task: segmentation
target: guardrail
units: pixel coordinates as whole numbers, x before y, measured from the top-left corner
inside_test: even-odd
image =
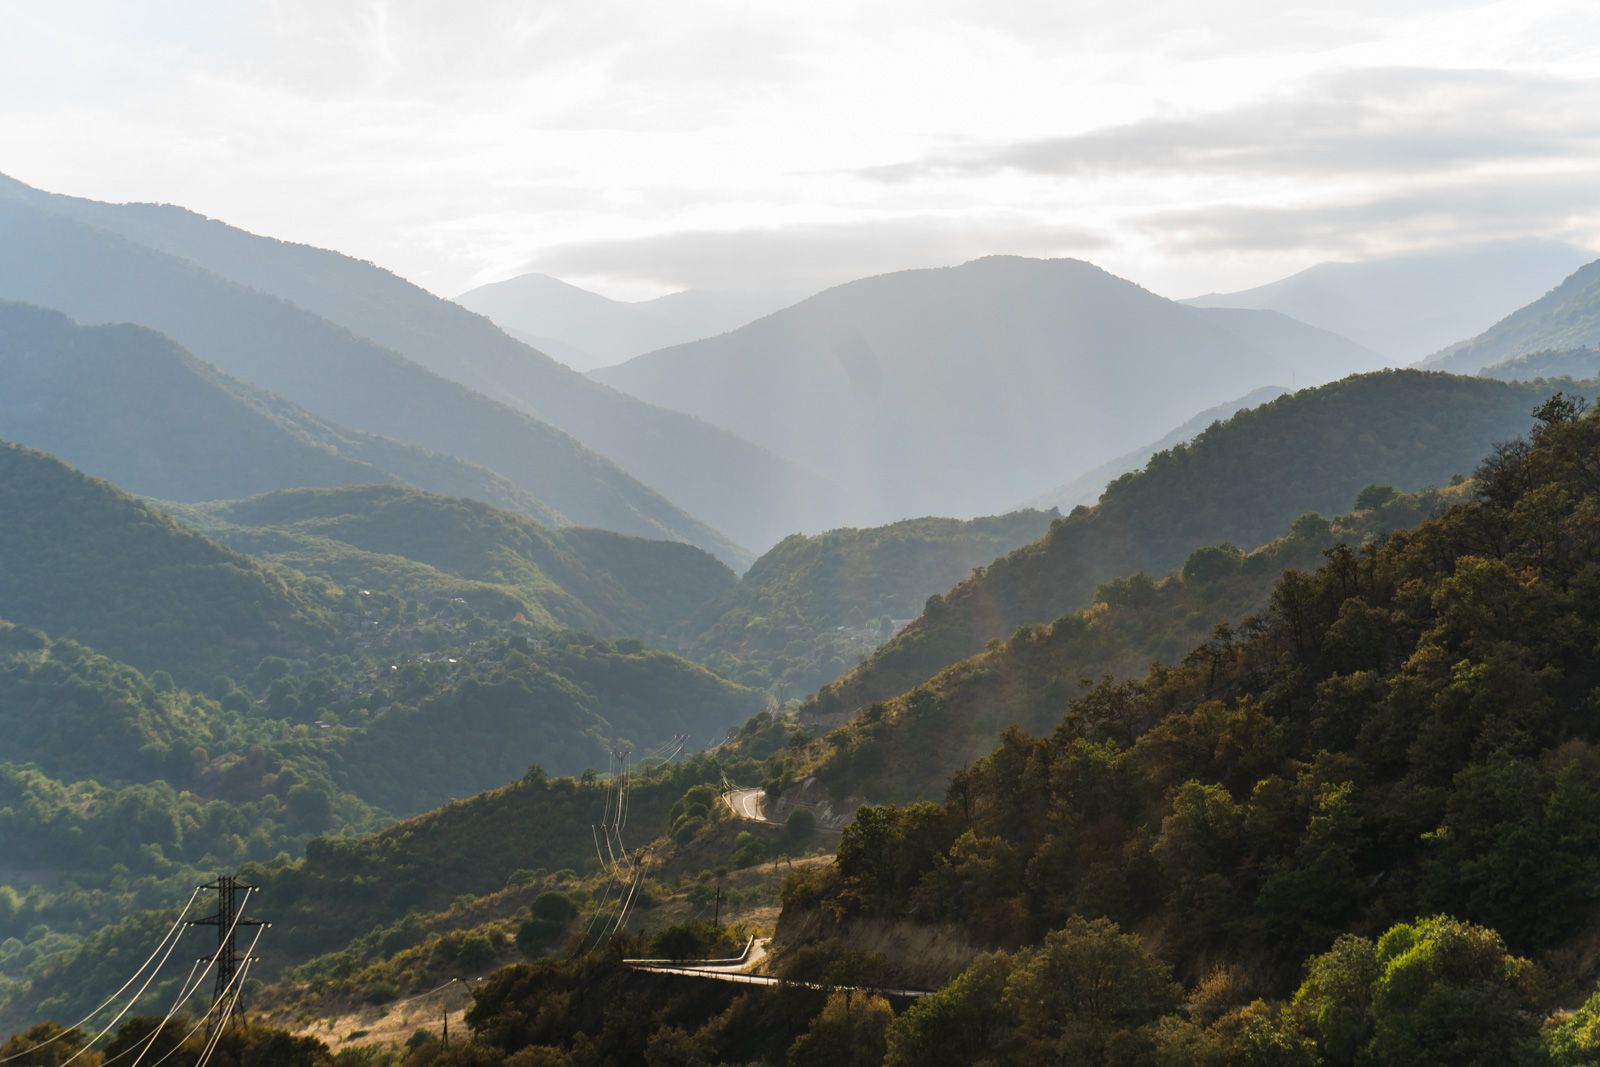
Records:
[[[790,980],[773,976],[701,969],[692,967],[639,963],[624,961],[630,968],[640,972],[688,977],[767,987],[788,986],[828,992],[842,991],[871,993],[885,996],[915,999],[929,995],[931,991],[901,988],[886,988],[838,985]]]
[[[621,960],[624,965],[643,965],[647,966],[668,965],[680,967],[703,967],[719,965],[730,965],[744,962],[748,959],[757,939],[751,935],[744,949],[739,956],[721,959],[691,960],[669,959],[652,959],[642,958]]]

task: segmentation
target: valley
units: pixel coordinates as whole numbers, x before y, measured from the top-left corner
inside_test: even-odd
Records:
[[[159,11],[18,9],[0,46],[9,175],[0,175],[0,1067],[1033,1067],[1578,1067],[1600,1063],[1600,278],[1587,11],[1442,3],[1424,11],[1305,9],[735,9],[272,3]]]

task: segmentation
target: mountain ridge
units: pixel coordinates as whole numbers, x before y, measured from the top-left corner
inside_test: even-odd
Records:
[[[735,564],[747,562],[747,552],[563,432],[434,373],[293,304],[213,275],[192,263],[63,216],[0,197],[0,224],[11,238],[0,247],[0,296],[54,308],[81,322],[133,322],[159,330],[222,371],[280,395],[339,425],[473,461],[504,477],[577,523],[701,544]]]
[[[1375,355],[1325,333],[1273,318],[1270,329],[1298,331],[1305,344],[1289,352],[1278,337],[1271,353],[1217,316],[1174,303],[1084,261],[992,256],[954,267],[889,273],[834,287],[725,335],[650,353],[592,375],[658,403],[692,413],[848,483],[854,514],[846,525],[871,526],[916,514],[991,515],[1055,482],[1153,439],[1207,403],[1219,403],[1271,380],[1319,381],[1379,364]]]
[[[441,379],[457,383],[568,435],[700,522],[756,550],[832,512],[834,488],[824,478],[704,422],[648,404],[597,383],[510,336],[485,317],[426,291],[385,269],[333,251],[257,235],[174,205],[111,204],[48,193],[0,176],[0,198],[112,232],[140,246],[180,258],[220,278],[287,302],[405,359]],[[587,517],[571,514],[575,521],[596,525]],[[225,366],[208,351],[199,354]],[[574,511],[544,497],[565,513]]]

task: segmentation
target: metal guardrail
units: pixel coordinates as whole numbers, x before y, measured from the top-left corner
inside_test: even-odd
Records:
[[[624,961],[630,968],[640,972],[699,978],[765,987],[788,986],[827,992],[843,991],[872,993],[887,996],[915,999],[929,995],[933,991],[901,988],[886,988],[838,985],[789,980],[773,976],[745,974],[737,972],[719,971],[680,966],[667,966]]]
[[[639,958],[621,960],[626,965],[670,965],[688,968],[740,964],[748,959],[757,939],[751,935],[744,949],[739,956],[729,958],[700,960],[658,959]]]

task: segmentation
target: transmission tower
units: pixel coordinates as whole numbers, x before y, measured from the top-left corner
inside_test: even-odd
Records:
[[[240,910],[241,896],[259,889],[230,875],[219,875],[214,882],[199,888],[216,892],[216,911],[212,914],[189,920],[188,926],[215,926],[217,930],[217,947],[213,956],[202,958],[202,962],[212,962],[215,968],[212,1021],[207,1029],[214,1028],[222,1017],[222,1002],[236,994],[232,987],[241,966],[250,961],[240,956],[237,943],[237,932],[239,927],[258,927],[268,925],[265,921],[243,917]]]

